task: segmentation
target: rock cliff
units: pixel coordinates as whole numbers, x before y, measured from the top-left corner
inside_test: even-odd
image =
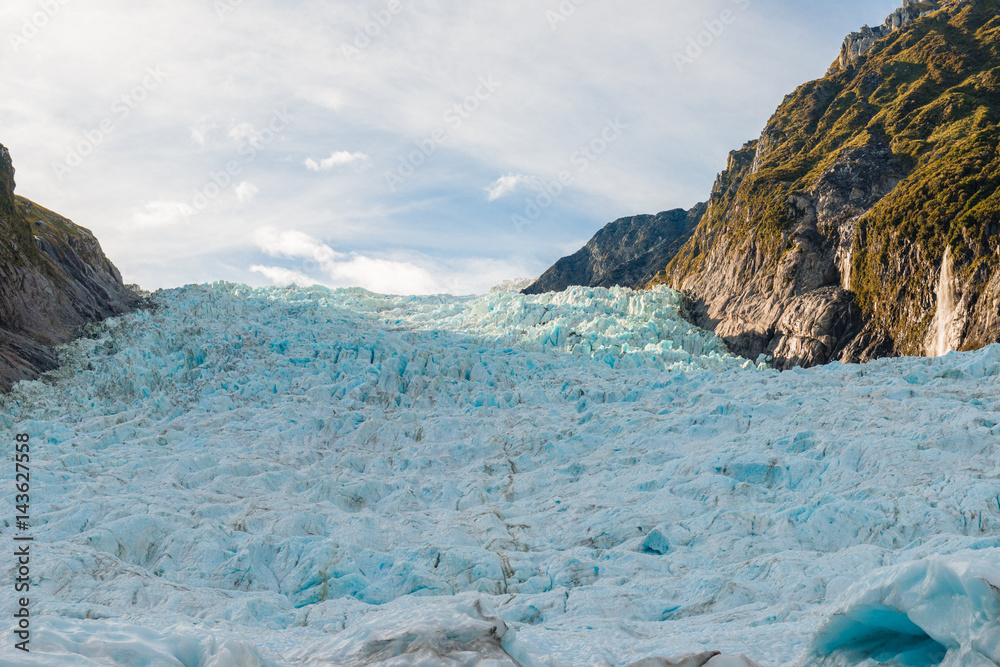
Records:
[[[938,3],[909,2],[888,20],[881,37],[869,44],[849,36],[842,54],[824,78],[804,85],[786,98],[757,140],[732,153],[727,168],[718,178],[705,215],[683,249],[650,284],[666,283],[691,295],[696,321],[720,334],[734,351],[749,357],[771,354],[779,367],[808,366],[834,360],[861,361],[880,356],[931,354],[935,339],[947,335],[947,349],[973,349],[1000,340],[1000,17],[996,0],[944,0]],[[946,291],[956,306],[938,318],[942,274],[952,282]]]
[[[717,178],[708,203],[685,211],[625,219],[607,225],[586,247],[552,267],[526,293],[562,289],[571,284],[632,286],[662,254],[669,258],[646,286],[665,283],[690,296],[692,320],[722,336],[733,351],[753,359],[769,354],[779,368],[898,355],[928,355],[976,348],[1000,341],[1000,1],[994,0],[905,1],[882,25],[847,36],[840,55],[823,78],[804,85],[786,97],[759,137],[730,154],[726,169]]]
[[[903,5],[887,18],[883,25],[872,28],[866,25],[858,32],[851,33],[844,41],[838,63],[841,68],[847,67],[854,64],[863,56],[870,52],[876,45],[880,39],[889,35],[896,30],[906,27],[915,20],[940,8],[939,1],[903,0]]]
[[[638,288],[650,281],[674,256],[691,235],[705,210],[705,204],[699,204],[688,211],[677,209],[653,215],[641,215],[617,220],[606,225],[579,251],[558,261],[532,284],[522,291],[526,294],[535,294],[553,291],[561,291],[572,285],[601,287],[622,286]]]
[[[87,230],[56,214],[14,194],[14,170],[9,151],[0,144],[0,390],[6,391],[17,381],[36,377],[57,363],[53,346],[70,341],[84,324],[126,312],[138,305],[140,300],[136,293],[124,286],[119,272],[104,255],[95,237]]]

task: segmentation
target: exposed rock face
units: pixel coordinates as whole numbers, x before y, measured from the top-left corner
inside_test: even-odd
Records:
[[[722,233],[712,225],[705,225],[696,231],[691,243],[700,248],[710,248],[701,271],[693,273],[678,286],[697,296],[694,311],[697,325],[714,329],[736,353],[753,359],[763,353],[774,357],[780,367],[826,363],[843,350],[857,330],[860,318],[849,290],[852,252],[858,220],[903,178],[887,145],[874,139],[868,145],[846,150],[820,175],[812,187],[785,195],[787,228],[781,231],[781,244],[786,250],[779,258],[756,236],[741,237]],[[750,144],[731,155],[729,169],[718,178],[712,202],[735,196],[746,177],[752,175],[761,158],[760,144]]]
[[[4,146],[0,145],[0,209],[5,213],[9,213],[13,211],[13,194],[15,185],[14,180],[14,171],[11,158],[8,149]]]
[[[932,12],[939,8],[939,2],[927,0],[903,0],[903,6],[888,17],[883,25],[872,28],[866,25],[858,32],[851,33],[844,41],[839,60],[840,67],[845,68],[854,64],[863,56],[870,52],[879,40],[889,35],[894,31],[907,26],[915,20]]]
[[[140,300],[137,294],[125,287],[117,270],[104,255],[95,237],[87,230],[58,215],[14,194],[14,171],[8,150],[0,145],[0,390],[6,391],[17,381],[36,377],[56,364],[53,346],[67,342],[76,335],[81,325],[126,312],[136,306]]]
[[[1000,341],[1000,97],[1000,3],[995,0],[906,1],[881,27],[849,35],[839,58],[824,78],[805,84],[785,99],[758,139],[731,153],[726,169],[717,177],[709,202],[688,212],[681,231],[680,212],[620,220],[607,226],[579,252],[557,263],[525,293],[562,289],[571,284],[634,286],[663,247],[672,259],[647,285],[666,283],[690,296],[692,320],[722,336],[733,351],[753,359],[770,354],[779,368],[816,365],[832,361],[863,361],[886,355],[921,355],[946,349],[973,349]],[[946,313],[941,313],[941,294],[948,295]],[[663,216],[672,216],[664,230],[658,227]],[[701,216],[693,233],[687,226]]]
[[[1000,123],[1000,5],[992,0],[943,0],[938,3],[908,2],[888,20],[876,50],[850,37],[844,50],[859,55],[835,64],[825,78],[806,84],[787,97],[758,140],[731,154],[727,168],[717,180],[705,215],[685,246],[651,284],[666,283],[691,295],[695,322],[720,334],[735,352],[753,358],[762,353],[773,355],[777,367],[807,366],[835,360],[862,361],[885,355],[924,355],[934,334],[942,262],[947,248],[955,283],[947,287],[954,303],[947,325],[951,349],[972,349],[1000,341]]]
[[[705,204],[700,204],[689,210],[677,209],[653,215],[641,215],[617,220],[606,225],[579,251],[558,261],[532,284],[522,291],[526,294],[536,294],[553,291],[561,291],[572,285],[599,287],[623,286],[637,288],[651,280],[673,257],[690,236],[705,210]]]
[[[699,653],[689,654],[672,658],[652,657],[630,663],[625,667],[760,667],[744,655],[725,655],[717,651],[705,651]],[[601,662],[601,667],[608,664]]]

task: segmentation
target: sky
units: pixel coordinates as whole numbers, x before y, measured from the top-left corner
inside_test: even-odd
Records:
[[[534,277],[581,246],[606,223],[620,217],[688,207],[706,199],[729,151],[758,136],[782,98],[802,83],[822,76],[837,56],[846,33],[882,22],[899,0],[428,0],[5,0],[0,11],[0,142],[12,151],[18,193],[91,229],[126,281],[150,290],[220,280],[252,284],[319,284],[401,294],[480,293],[506,278]]]

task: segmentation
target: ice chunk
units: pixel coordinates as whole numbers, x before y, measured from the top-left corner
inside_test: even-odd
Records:
[[[929,558],[885,569],[860,582],[847,591],[842,601],[816,633],[811,643],[813,661],[808,664],[847,666],[872,662],[890,665],[924,665],[963,666],[1000,664],[1000,569],[997,565],[1000,550],[992,549],[990,557],[977,556],[973,559]]]
[[[516,667],[519,663],[505,650],[516,644],[513,630],[478,596],[462,596],[432,599],[401,600],[390,604],[382,613],[368,618],[332,640],[323,640],[290,654],[290,659],[307,664],[418,665],[505,667]]]
[[[733,656],[729,655],[723,655],[717,651],[706,651],[695,654],[691,654],[668,658],[652,657],[630,663],[625,667],[759,667],[756,663],[742,655]]]
[[[669,551],[671,546],[669,540],[660,528],[655,528],[651,530],[643,541],[641,547],[641,551],[648,554],[663,555]]]

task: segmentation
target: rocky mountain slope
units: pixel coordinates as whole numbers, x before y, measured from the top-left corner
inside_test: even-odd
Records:
[[[690,236],[707,208],[703,202],[689,210],[677,209],[653,215],[641,215],[617,220],[606,225],[579,251],[558,261],[522,293],[537,294],[553,291],[561,291],[572,285],[603,287],[621,286],[639,288],[647,283],[673,258]]]
[[[937,2],[907,1],[881,25],[849,35],[828,74],[787,96],[758,139],[732,152],[711,193],[706,212],[680,251],[648,285],[667,284],[690,295],[694,321],[722,336],[733,351],[751,358],[768,353],[780,368],[899,355],[937,355],[949,350],[972,350],[1000,340],[1000,56],[1000,4],[995,0],[944,0]]]
[[[14,170],[8,149],[0,145],[0,390],[7,391],[17,380],[33,378],[56,364],[53,346],[70,341],[82,325],[129,311],[139,303],[138,295],[124,286],[119,272],[105,256],[92,233],[57,214],[14,194]]]
[[[1000,153],[1000,5],[994,0],[954,0],[938,3],[907,3],[880,31],[884,36],[860,49],[855,34],[847,38],[841,57],[823,79],[806,84],[785,99],[758,140],[733,153],[712,194],[709,208],[691,239],[653,283],[665,283],[689,291],[696,303],[698,319],[726,339],[733,350],[745,355],[772,354],[778,366],[811,365],[836,359],[850,361],[897,354],[919,355],[979,347],[1000,340],[1000,235]],[[952,276],[942,299],[941,273]],[[939,312],[942,301],[956,304],[949,312]]]

